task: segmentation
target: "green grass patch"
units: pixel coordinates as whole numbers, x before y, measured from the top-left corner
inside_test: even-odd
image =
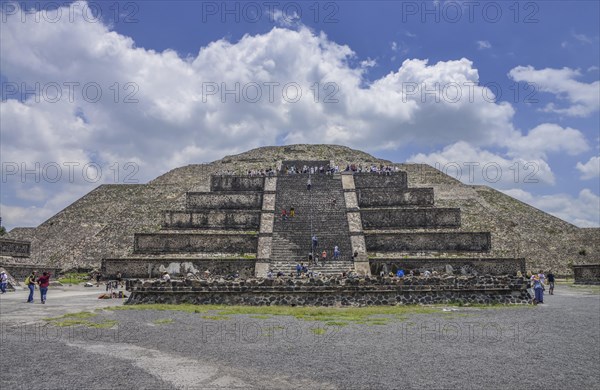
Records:
[[[64,319],[79,319],[83,320],[97,316],[97,315],[98,314],[90,312],[84,311],[83,312],[73,313],[68,313],[58,317],[45,318],[44,320],[49,322],[54,321],[58,321]]]
[[[251,315],[248,317],[255,319],[269,319],[273,317],[269,315],[268,315]]]
[[[166,324],[170,324],[174,322],[174,320],[170,318],[164,318],[162,319],[158,319],[153,321],[152,323],[155,324],[159,325]]]
[[[216,320],[228,320],[231,318],[227,316],[217,315],[203,315],[202,317],[203,319]]]
[[[82,283],[89,280],[88,275],[87,273],[68,273],[63,276],[63,277],[58,279],[59,282],[63,284],[77,284]]]
[[[299,320],[320,322],[332,326],[345,326],[351,324],[385,325],[392,321],[396,322],[405,321],[409,316],[418,315],[437,314],[444,318],[455,318],[475,315],[476,309],[505,308],[516,308],[531,307],[527,305],[505,305],[501,304],[493,305],[476,304],[466,305],[458,310],[475,309],[475,312],[469,313],[451,311],[447,312],[441,310],[446,307],[456,307],[452,304],[436,305],[409,305],[358,307],[314,307],[310,306],[302,307],[280,306],[241,306],[174,304],[144,304],[140,305],[128,305],[105,308],[107,310],[142,310],[177,311],[202,314],[202,318],[210,320],[226,320],[235,315],[246,315],[251,318],[265,320],[277,316],[289,316]]]
[[[327,321],[325,324],[329,326],[345,326],[349,324],[348,322],[340,321]]]
[[[316,328],[311,328],[310,330],[316,335],[322,335],[326,333],[326,329],[318,327]]]
[[[114,320],[104,320],[100,322],[94,322],[87,320],[97,316],[97,313],[87,312],[80,312],[78,313],[69,313],[58,317],[48,318],[43,319],[50,324],[60,327],[77,326],[86,326],[90,328],[111,328],[117,324],[118,322]]]
[[[212,310],[218,306],[212,305],[204,305],[182,304],[143,304],[141,305],[132,305],[120,306],[106,307],[105,310],[144,310],[167,311],[177,311],[191,313],[205,313]]]
[[[85,325],[90,328],[111,328],[118,324],[118,321],[114,320],[104,320],[104,321],[97,323],[93,322],[89,322]]]

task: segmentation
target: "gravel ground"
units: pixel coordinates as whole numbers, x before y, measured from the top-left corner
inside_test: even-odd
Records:
[[[386,325],[355,324],[339,327],[287,317],[256,318],[246,315],[236,315],[224,320],[201,318],[204,314],[164,311],[100,311],[91,321],[116,320],[118,325],[109,329],[47,326],[40,319],[75,311],[88,310],[119,304],[118,300],[100,301],[94,298],[98,292],[76,288],[64,291],[51,291],[47,305],[22,303],[26,295],[22,292],[0,296],[0,388],[5,389],[37,388],[60,389],[111,389],[118,388],[171,389],[249,388],[358,389],[406,388],[411,389],[499,389],[535,386],[535,380],[545,389],[600,389],[600,296],[583,289],[560,285],[554,296],[546,296],[544,304],[536,307],[458,308],[454,311],[409,315],[404,320],[393,319]],[[316,335],[311,328],[324,327],[325,334]],[[173,322],[155,323],[165,319]]]

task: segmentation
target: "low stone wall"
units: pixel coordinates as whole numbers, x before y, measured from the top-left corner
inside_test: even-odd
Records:
[[[491,250],[491,234],[487,232],[474,233],[468,232],[453,232],[449,233],[437,232],[417,232],[413,233],[389,233],[365,234],[365,240],[368,252],[401,252],[405,251],[414,252],[429,251],[452,252],[485,252]]]
[[[360,207],[382,207],[405,206],[432,206],[434,203],[434,193],[433,188],[421,188],[399,189],[368,188],[366,189],[360,189],[356,190],[358,201]]]
[[[164,215],[163,228],[176,229],[180,228],[189,229],[238,229],[259,230],[261,211],[229,210],[208,210],[206,211],[166,211]]]
[[[242,193],[228,192],[188,192],[186,195],[186,210],[211,209],[249,209],[260,210],[262,206],[263,195],[259,192],[253,192],[247,191]]]
[[[460,227],[461,222],[460,215],[460,209],[456,208],[418,208],[414,209],[365,209],[361,210],[361,216],[363,229],[405,228],[451,228]]]
[[[148,254],[177,253],[256,253],[258,242],[258,234],[212,234],[190,233],[136,233],[134,236],[134,252]]]
[[[6,239],[0,238],[0,256],[23,257],[30,257],[30,242],[26,241]]]
[[[588,264],[586,265],[573,265],[574,279],[574,284],[589,284],[600,285],[600,264]]]
[[[489,304],[494,303],[526,303],[530,302],[525,289],[526,281],[522,278],[507,276],[478,276],[460,277],[449,276],[427,278],[417,277],[393,278],[339,279],[290,279],[212,280],[187,280],[167,282],[129,281],[127,286],[131,294],[127,304],[166,303],[245,305],[334,306],[354,306],[446,303],[456,302]]]
[[[213,175],[211,178],[211,191],[262,191],[264,188],[264,177],[233,176],[225,176]]]
[[[19,282],[23,282],[26,277],[33,271],[37,271],[37,274],[40,275],[44,272],[50,272],[52,276],[56,276],[61,273],[61,269],[54,267],[47,267],[42,265],[28,264],[23,264],[17,265],[0,263],[0,268],[4,268],[8,274],[9,274]]]
[[[243,278],[250,278],[254,276],[256,259],[221,259],[217,258],[205,259],[184,259],[154,258],[121,258],[119,259],[102,259],[101,272],[108,277],[113,277],[120,272],[124,278],[156,278],[160,276],[164,270],[174,277],[184,277],[190,272],[194,274],[198,273],[202,274],[208,269],[211,274],[225,277],[237,273]]]
[[[408,187],[407,175],[406,172],[401,171],[399,172],[394,172],[390,175],[371,173],[355,173],[354,176],[355,187],[358,189],[371,188],[383,188],[404,189]]]
[[[436,271],[442,274],[446,272],[446,266],[449,265],[453,268],[453,274],[504,275],[516,275],[519,270],[524,275],[526,271],[525,258],[430,258],[422,259],[416,258],[396,259],[372,258],[369,262],[372,275],[379,275],[382,270],[385,273],[393,272],[394,274],[400,269],[404,270],[407,274],[410,270],[417,271],[425,271],[423,270]]]

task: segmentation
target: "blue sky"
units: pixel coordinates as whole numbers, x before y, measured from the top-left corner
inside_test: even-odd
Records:
[[[462,167],[462,180],[468,183],[468,164],[477,164],[473,184],[487,184],[582,227],[600,225],[599,94],[600,2],[594,1],[495,2],[491,1],[433,1],[257,2],[146,1],[73,3],[55,11],[56,2],[2,2],[0,49],[2,186],[0,202],[3,224],[8,227],[37,225],[101,183],[122,183],[128,175],[141,184],[174,167],[213,160],[257,146],[296,143],[335,143],[357,148],[396,162],[425,162],[443,168]],[[263,95],[254,102],[246,96],[220,95],[220,87],[235,88],[236,83],[253,93],[259,87]],[[281,98],[281,86],[293,82],[303,92],[299,102]],[[81,87],[93,82],[103,93],[97,101],[84,94]],[[278,83],[274,101],[266,99],[267,83]],[[102,174],[82,172],[85,165],[101,168]],[[320,92],[318,102],[310,89],[316,82]],[[73,99],[67,98],[68,86],[73,85]],[[329,91],[336,101],[323,101]],[[63,95],[55,100],[57,84]],[[498,169],[503,177],[494,181]]]

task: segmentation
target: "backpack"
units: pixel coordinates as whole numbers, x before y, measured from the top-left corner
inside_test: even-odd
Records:
[[[25,285],[29,285],[30,283],[30,277],[28,276],[25,280]]]

